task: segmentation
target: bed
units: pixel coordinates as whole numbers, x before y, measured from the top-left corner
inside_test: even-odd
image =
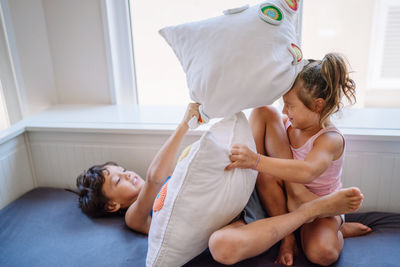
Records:
[[[72,192],[62,189],[41,187],[30,191],[11,203],[0,211],[0,266],[145,266],[145,261],[147,249],[147,239],[145,235],[133,231],[127,228],[122,217],[112,217],[92,219],[83,214],[78,207],[77,196]],[[400,214],[376,212],[358,213],[346,215],[346,220],[362,222],[372,228],[373,232],[366,236],[346,239],[343,251],[339,259],[333,266],[400,266]],[[279,248],[276,244],[268,251],[254,258],[236,264],[236,266],[277,266],[274,262]],[[211,253],[207,250],[184,266],[224,266],[212,260]],[[313,266],[301,252],[295,259],[294,266]]]

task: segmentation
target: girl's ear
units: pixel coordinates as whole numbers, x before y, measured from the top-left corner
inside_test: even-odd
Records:
[[[319,113],[321,113],[326,104],[325,100],[321,98],[318,98],[314,100],[314,112]]]
[[[109,212],[115,212],[119,210],[120,208],[120,203],[113,201],[109,201],[105,206],[106,211]]]

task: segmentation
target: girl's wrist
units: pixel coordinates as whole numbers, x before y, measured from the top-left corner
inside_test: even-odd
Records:
[[[253,167],[254,170],[257,170],[257,167],[260,160],[261,154],[259,153],[257,153],[257,157],[255,163]]]

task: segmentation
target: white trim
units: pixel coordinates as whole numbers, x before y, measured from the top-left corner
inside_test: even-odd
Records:
[[[8,114],[7,107],[5,101],[5,100],[2,83],[0,79],[0,130],[8,128],[10,125],[10,120]]]
[[[112,104],[137,104],[138,102],[134,62],[133,47],[130,19],[129,4],[129,0],[101,0],[101,8],[105,40],[106,53],[109,76],[110,99]]]
[[[381,77],[382,63],[383,49],[384,51],[385,30],[387,23],[387,17],[389,6],[394,5],[400,5],[398,0],[375,0],[373,11],[372,32],[371,36],[370,49],[370,58],[369,63],[367,85],[368,89],[400,89],[400,78],[385,78]]]
[[[0,131],[0,145],[11,138],[26,131],[31,132],[55,132],[88,133],[139,134],[152,135],[168,135],[172,133],[180,122],[185,111],[185,106],[154,106],[126,105],[122,106],[114,105],[57,105],[33,115],[27,118],[5,130]],[[333,119],[334,123],[345,135],[349,140],[390,141],[400,142],[400,121],[391,119],[400,117],[400,109],[383,109],[366,108],[362,109],[352,109],[344,110],[342,116]],[[201,125],[199,128],[190,131],[190,135],[199,135],[219,119],[213,119],[210,123]],[[251,109],[243,112],[249,117]]]
[[[38,182],[38,178],[36,174],[36,171],[33,157],[32,150],[30,143],[29,137],[27,133],[28,132],[24,132],[24,141],[26,145],[26,149],[29,165],[30,170],[32,177],[33,184],[34,188],[38,187],[39,186]]]

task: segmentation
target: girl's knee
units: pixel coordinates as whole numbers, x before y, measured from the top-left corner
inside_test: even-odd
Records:
[[[328,266],[332,264],[338,260],[340,253],[336,247],[324,245],[323,244],[320,246],[314,246],[311,248],[305,249],[305,253],[309,261],[324,266]]]
[[[230,231],[215,231],[211,236],[209,240],[209,249],[214,260],[220,263],[227,265],[231,265],[236,263],[240,260],[238,256],[241,244],[240,239],[236,238],[234,234],[230,233]]]
[[[259,121],[264,121],[268,122],[275,121],[280,121],[281,119],[281,115],[280,113],[275,107],[271,106],[264,106],[255,109],[251,112],[251,116],[253,119],[257,119]]]

